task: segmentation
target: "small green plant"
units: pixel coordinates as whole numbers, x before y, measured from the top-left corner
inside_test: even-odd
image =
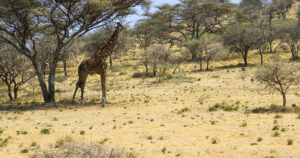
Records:
[[[58,121],[58,118],[55,117],[51,120],[54,121]]]
[[[274,116],[275,119],[279,119],[284,117],[282,115],[278,115],[278,114]]]
[[[247,122],[244,121],[240,126],[243,127],[247,127]]]
[[[57,140],[56,143],[55,148],[58,148],[62,146],[67,142],[69,143],[73,141],[73,140],[70,136],[66,136],[62,138]]]
[[[283,128],[282,127],[281,132],[286,132],[286,130],[287,129]]]
[[[32,142],[31,145],[31,147],[37,147],[38,146],[37,142]]]
[[[295,140],[289,139],[287,139],[287,145],[293,145],[294,141]]]
[[[147,138],[148,140],[152,140],[154,138],[152,136],[148,136]]]
[[[208,110],[210,111],[210,112],[219,110],[220,109],[224,110],[225,111],[236,111],[240,108],[239,107],[240,102],[235,103],[235,106],[234,104],[230,105],[228,103],[224,102],[220,103],[218,103],[211,107],[210,106]]]
[[[276,125],[271,129],[274,130],[279,130],[281,128],[277,125]]]
[[[180,157],[182,155],[180,154],[176,154],[176,157]]]
[[[3,134],[4,131],[1,127],[0,130],[0,134]]]
[[[85,135],[85,131],[83,130],[81,130],[80,133],[80,135]]]
[[[30,151],[28,149],[24,149],[19,152],[21,153],[28,153]]]
[[[166,147],[165,147],[161,150],[164,155],[166,152]]]
[[[49,135],[50,133],[50,129],[45,128],[41,130],[40,133],[42,134]]]
[[[216,121],[210,121],[211,125],[215,125],[216,123]]]
[[[279,137],[280,135],[281,134],[277,131],[276,130],[273,134],[273,137]]]
[[[187,107],[186,107],[182,109],[177,112],[177,114],[180,114],[178,115],[185,113],[183,112],[187,112],[191,110]]]
[[[23,135],[25,135],[29,133],[26,131],[16,131],[16,134],[18,135],[22,134]]]
[[[220,141],[216,138],[212,138],[211,141],[212,144],[216,144]]]
[[[261,142],[263,139],[264,138],[258,137],[257,140],[259,142]]]
[[[110,138],[105,138],[98,143],[101,145],[102,145],[106,143],[109,139]]]
[[[11,138],[9,135],[8,137],[4,139],[0,138],[0,147],[4,147],[8,145],[9,138],[10,140]]]

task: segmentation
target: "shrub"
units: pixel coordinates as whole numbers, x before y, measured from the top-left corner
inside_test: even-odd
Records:
[[[28,149],[24,149],[19,152],[21,153],[28,153],[30,151]]]
[[[265,85],[267,89],[268,89],[272,92],[277,91],[282,95],[283,99],[283,106],[286,106],[286,95],[288,90],[290,86],[295,85],[297,85],[299,81],[297,74],[295,74],[296,70],[291,68],[284,67],[282,63],[280,63],[280,58],[275,58],[274,56],[272,63],[260,68],[256,70],[255,76],[256,80],[261,84]]]
[[[258,137],[257,140],[259,142],[261,142],[263,139],[264,138]]]
[[[0,134],[3,134],[4,131],[1,127],[0,130]]]
[[[224,102],[220,103],[222,104],[218,103],[213,106],[208,108],[210,109],[207,109],[211,112],[212,111],[218,111],[216,110],[221,109],[225,111],[237,111],[239,109],[239,105],[235,105],[233,104],[229,105],[228,103]]]
[[[50,134],[50,129],[47,129],[45,128],[41,130],[40,133],[43,134],[48,134],[46,135]]]
[[[30,156],[33,158],[81,158],[91,157],[100,158],[118,158],[123,157],[134,158],[138,157],[134,154],[128,154],[126,153],[122,150],[117,148],[113,148],[109,149],[99,145],[91,143],[92,144],[80,144],[73,142],[69,143],[67,143],[60,147],[61,148],[51,149],[47,151],[43,151],[39,150],[34,153],[34,154]]]
[[[220,141],[216,138],[212,138],[211,142],[212,144],[216,144]]]
[[[4,147],[8,145],[9,138],[10,140],[11,138],[9,135],[8,137],[4,139],[0,138],[0,147]]]
[[[145,76],[145,73],[137,72],[136,72],[131,76],[134,78],[141,78]]]
[[[287,145],[293,145],[294,140],[290,139],[287,139]]]

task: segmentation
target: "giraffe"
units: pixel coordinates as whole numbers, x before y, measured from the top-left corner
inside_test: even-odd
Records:
[[[85,84],[87,79],[88,75],[99,74],[100,74],[102,91],[102,102],[104,103],[108,103],[106,99],[106,75],[107,63],[106,61],[108,57],[112,52],[117,42],[119,31],[124,27],[120,24],[122,23],[117,23],[117,25],[116,29],[107,42],[103,47],[96,50],[96,51],[89,59],[82,61],[78,68],[78,74],[79,78],[76,84],[76,86],[72,100],[73,103],[78,89],[79,87],[81,90],[81,104],[83,104],[83,97]]]

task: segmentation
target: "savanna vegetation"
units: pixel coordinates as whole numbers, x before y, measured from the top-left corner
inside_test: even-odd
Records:
[[[0,0],[0,156],[9,157],[137,157],[297,157],[300,153],[299,149],[300,99],[300,2],[296,0],[243,0],[238,4],[225,0],[179,0],[177,4],[165,4],[157,6],[155,11],[151,10],[151,0],[76,0],[72,1],[50,0]],[[115,31],[119,21],[124,28],[120,32],[115,46],[107,59],[107,97],[109,104],[101,103],[101,80],[98,74],[89,76],[85,88],[85,103],[71,102],[72,96],[78,77],[78,67],[82,61],[92,56],[95,51],[102,49]],[[137,8],[143,9],[143,18],[134,24],[127,24],[126,17],[135,13]]]

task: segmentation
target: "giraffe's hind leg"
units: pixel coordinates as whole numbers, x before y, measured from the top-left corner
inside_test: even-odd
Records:
[[[81,79],[79,83],[79,87],[81,88],[81,104],[84,104],[84,91],[86,80],[88,76],[87,74],[83,74]]]
[[[74,101],[77,91],[79,87],[79,81],[80,83],[79,79],[76,84],[75,90],[73,95],[72,102],[73,104],[74,102]]]

